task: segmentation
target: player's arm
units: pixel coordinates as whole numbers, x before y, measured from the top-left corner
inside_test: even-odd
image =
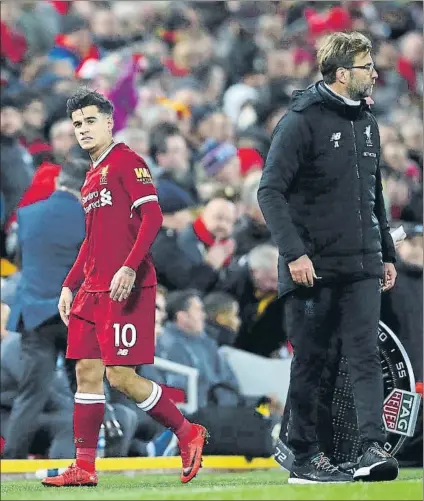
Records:
[[[136,271],[148,253],[162,225],[163,217],[161,209],[158,202],[158,198],[149,169],[145,163],[141,158],[138,158],[131,166],[127,165],[122,169],[121,180],[123,187],[130,197],[131,203],[130,211],[132,216],[133,211],[140,210],[141,218],[141,222],[136,240],[122,267],[115,275],[112,279],[110,297],[115,300],[121,301],[127,298],[135,281]]]
[[[143,201],[139,208],[141,213],[142,219],[138,234],[135,242],[124,264],[126,266],[135,270],[137,269],[148,253],[161,227],[163,219],[162,212],[156,196],[156,200],[146,197],[148,199]]]
[[[145,258],[162,225],[163,217],[156,190],[153,184],[152,177],[148,168],[144,161],[138,157],[136,162],[130,167],[125,168],[122,173],[122,180],[124,188],[130,196],[131,202],[130,210],[131,214],[135,211],[140,211],[141,217],[141,222],[138,234],[135,243],[123,265],[136,270]]]

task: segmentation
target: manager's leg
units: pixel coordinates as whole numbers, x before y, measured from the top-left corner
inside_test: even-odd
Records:
[[[343,352],[347,357],[357,413],[358,424],[363,453],[358,467],[353,478],[373,481],[394,480],[398,474],[398,462],[386,452],[382,446],[385,440],[385,434],[382,421],[383,398],[384,400],[382,369],[377,344],[380,309],[380,284],[378,279],[369,279],[356,282],[345,286],[340,296],[340,327],[343,340]]]
[[[283,312],[285,319],[288,337],[293,347],[294,351],[291,367],[289,392],[290,410],[290,415],[288,427],[288,445],[295,455],[297,461],[304,461],[320,451],[317,436],[317,410],[319,385],[325,362],[330,339],[333,333],[332,318],[334,313],[332,288],[315,287],[310,289],[300,289],[289,296],[285,302]]]
[[[378,326],[380,315],[380,285],[378,279],[368,279],[345,285],[341,290],[340,299],[340,331],[342,338],[342,352],[347,358],[357,412],[359,432],[361,441],[364,445],[368,442],[377,442],[382,443],[386,440],[382,421],[383,391],[383,382],[381,364],[377,345],[378,335]]]
[[[320,450],[324,452],[328,457],[333,457],[334,447],[333,434],[334,436],[333,421],[333,400],[339,368],[341,356],[341,339],[336,335],[331,339],[325,365],[320,382],[317,415],[317,434],[320,445]]]

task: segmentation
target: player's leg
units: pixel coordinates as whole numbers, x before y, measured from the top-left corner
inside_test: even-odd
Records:
[[[95,462],[99,431],[104,417],[105,399],[103,384],[104,373],[105,369],[101,359],[83,359],[77,361],[76,367],[77,387],[77,391],[75,395],[74,414],[74,438],[76,446],[76,465],[86,471],[91,472],[95,472]]]
[[[288,337],[294,349],[294,355],[291,366],[289,393],[290,411],[287,444],[294,454],[295,459],[292,465],[289,483],[345,482],[350,481],[351,477],[342,473],[333,465],[320,449],[317,437],[317,411],[320,380],[325,364],[329,345],[331,338],[335,333],[335,319],[337,315],[337,297],[332,287],[317,287],[311,288],[303,288],[296,291],[286,298],[283,311]]]
[[[202,451],[207,435],[206,429],[202,426],[189,422],[170,399],[163,394],[161,386],[154,382],[139,376],[132,367],[118,366],[107,366],[106,371],[106,376],[112,386],[134,400],[139,408],[143,410],[159,423],[173,431],[178,438],[184,467],[181,480],[185,483],[192,479],[200,468]]]
[[[383,402],[384,396],[381,363],[378,348],[378,327],[380,315],[380,305],[381,297],[379,279],[367,279],[348,284],[344,287],[339,301],[341,318],[340,329],[342,337],[342,352],[347,357],[350,377],[354,396],[363,455],[354,477],[366,480],[392,480],[397,477],[398,471],[397,461],[384,450],[385,435],[382,419]]]
[[[171,429],[179,439],[180,450],[183,461],[183,472],[181,478],[183,483],[190,481],[197,473],[201,465],[201,455],[207,436],[207,432],[205,428],[199,425],[190,423],[167,396],[162,393],[162,389],[157,383],[141,377],[135,373],[134,366],[154,363],[156,291],[156,287],[147,287],[137,291],[133,291],[127,301],[123,303],[110,300],[109,295],[104,293],[102,300],[103,306],[98,309],[99,321],[103,321],[104,327],[102,333],[98,332],[100,345],[106,370],[106,375],[111,385],[135,401],[138,407],[148,413],[151,417],[164,426]]]
[[[74,427],[74,438],[76,454],[76,464],[72,466],[61,475],[44,479],[42,483],[47,486],[62,486],[81,485],[90,486],[97,485],[97,476],[95,472],[95,461],[99,430],[104,417],[105,400],[103,382],[105,368],[101,360],[101,356],[92,315],[92,311],[96,306],[93,294],[84,293],[80,291],[74,300],[68,327],[68,337],[67,358],[76,360],[76,372],[77,390],[75,394],[73,423]],[[78,315],[72,312],[76,311]]]
[[[100,427],[103,420],[105,404],[105,399],[103,387],[104,366],[100,359],[80,359],[76,365],[77,387],[74,403],[73,430],[76,458],[76,462],[62,474],[58,476],[44,479],[42,483],[46,486],[97,486],[97,476],[95,472],[95,464],[97,445]]]

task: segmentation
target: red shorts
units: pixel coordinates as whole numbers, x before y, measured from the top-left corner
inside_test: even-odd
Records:
[[[66,357],[70,359],[102,359],[104,365],[133,365],[150,364],[154,363],[155,339],[155,316],[156,286],[132,290],[128,299],[121,302],[111,300],[108,292],[88,292],[80,289],[74,299],[71,309],[68,330],[68,343]]]

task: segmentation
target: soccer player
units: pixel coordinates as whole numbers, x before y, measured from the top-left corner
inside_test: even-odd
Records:
[[[67,103],[67,112],[73,123],[76,137],[81,147],[89,153],[92,163],[81,192],[86,219],[86,236],[76,260],[64,282],[58,306],[61,317],[68,328],[67,358],[76,359],[77,389],[74,408],[74,437],[76,449],[76,461],[61,475],[44,479],[42,483],[47,486],[97,486],[95,459],[99,430],[103,419],[105,403],[103,380],[105,372],[110,384],[136,402],[139,407],[164,426],[170,428],[178,438],[183,467],[180,481],[187,483],[196,475],[201,465],[202,450],[208,433],[203,426],[189,422],[163,393],[160,385],[136,375],[135,366],[154,363],[154,346],[156,274],[148,251],[162,224],[162,215],[152,177],[143,159],[123,143],[115,143],[112,136],[113,122],[113,105],[100,93],[81,88]],[[73,299],[73,292],[78,288],[78,292]]]

